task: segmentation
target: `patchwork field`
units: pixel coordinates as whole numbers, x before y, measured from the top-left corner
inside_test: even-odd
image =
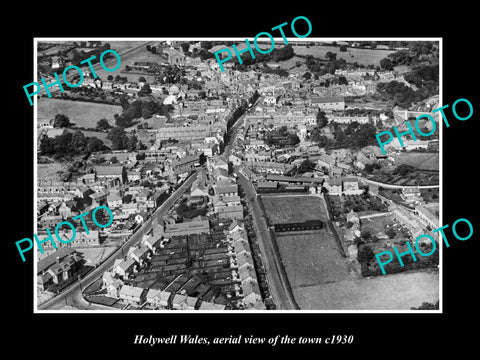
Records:
[[[270,222],[274,224],[278,223],[301,222],[308,220],[314,220],[319,219],[324,220],[328,219],[328,215],[322,199],[318,197],[305,195],[303,196],[295,195],[291,196],[285,195],[280,196],[262,196],[262,200]]]
[[[68,100],[54,99],[40,97],[38,100],[38,120],[53,119],[58,114],[63,114],[69,117],[70,121],[78,126],[88,128],[95,128],[98,120],[105,118],[112,125],[114,125],[114,114],[121,114],[122,110],[121,106],[110,105],[106,104],[92,103]]]
[[[288,276],[289,282],[293,289],[315,285],[341,281],[350,273],[347,265],[345,259],[341,257],[334,240],[333,235],[324,230],[306,233],[276,233],[276,240],[280,250],[281,258]]]
[[[327,284],[293,289],[295,298],[301,309],[320,310],[326,309],[331,310],[408,310],[412,307],[418,307],[424,302],[435,303],[439,298],[439,275],[437,270],[427,270],[429,271],[407,272],[369,278],[349,279]]]
[[[344,59],[346,62],[351,63],[358,62],[358,64],[368,65],[370,64],[379,65],[380,60],[387,57],[391,53],[396,52],[389,50],[378,50],[355,48],[347,48],[347,52],[340,52],[339,47],[329,46],[312,46],[308,47],[304,46],[293,45],[293,48],[296,55],[311,55],[318,58],[325,59],[325,54],[328,52],[337,53],[337,59]]]

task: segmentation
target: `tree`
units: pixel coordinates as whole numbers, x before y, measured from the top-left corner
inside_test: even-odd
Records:
[[[181,46],[184,53],[188,52],[190,45],[189,43],[182,43]]]
[[[72,136],[71,143],[71,148],[73,148],[75,153],[84,153],[84,152],[87,147],[87,139],[83,133],[81,131],[77,130]]]
[[[103,142],[103,141],[95,137],[89,137],[87,141],[87,151],[90,153],[100,151],[105,149],[106,147]]]
[[[113,81],[113,76],[112,75],[108,75],[107,78],[108,81]]]
[[[69,118],[66,115],[62,114],[57,114],[54,119],[54,128],[63,128],[68,127],[72,125],[70,122]]]
[[[339,76],[338,80],[338,84],[341,85],[348,85],[348,80],[343,76]]]
[[[339,48],[340,51],[342,52],[346,52],[347,50],[347,49],[346,45],[341,45]]]
[[[152,91],[148,83],[145,83],[142,87],[138,93],[138,95],[139,97],[151,95]]]
[[[371,238],[371,233],[367,230],[362,230],[361,233],[361,237],[366,240],[370,238]]]
[[[395,237],[396,233],[392,227],[391,227],[387,229],[386,234],[390,239],[393,239]]]
[[[118,160],[116,156],[114,156],[110,158],[110,162],[113,164],[119,163],[118,162]]]
[[[312,76],[312,74],[308,72],[305,72],[302,77],[307,80],[309,80]]]
[[[138,140],[136,136],[134,135],[133,135],[128,138],[127,147],[127,148],[129,151],[133,151],[137,149]]]
[[[150,52],[151,50],[151,46],[150,45],[146,45],[146,50]]]
[[[138,150],[146,150],[147,148],[140,140],[137,147]]]
[[[157,53],[157,49],[154,45],[150,50],[152,54],[156,54]]]
[[[315,170],[315,168],[316,164],[310,160],[308,159],[306,159],[303,163],[298,166],[298,173],[300,173],[302,174],[306,172],[311,172]]]
[[[138,82],[142,82],[145,83],[146,81],[145,77],[141,76],[140,76],[138,80]]]
[[[201,44],[201,48],[207,50],[208,50],[213,47],[213,45],[211,41],[202,41]]]
[[[329,51],[325,54],[325,58],[329,60],[330,61],[336,60],[337,53],[333,53]]]
[[[101,130],[107,130],[111,128],[112,127],[107,120],[103,118],[98,121],[96,125],[96,129]]]
[[[369,245],[364,245],[360,247],[360,248],[357,255],[357,259],[359,262],[360,263],[368,263],[372,260],[374,259],[375,255]]]
[[[292,147],[293,146],[297,145],[300,141],[300,139],[297,134],[293,133],[289,133],[288,136],[289,143]]]
[[[393,62],[388,58],[384,58],[380,60],[380,65],[382,69],[389,70],[393,70]]]
[[[324,111],[320,110],[319,110],[317,114],[316,120],[317,126],[320,129],[327,125],[328,124],[328,120]]]
[[[112,142],[112,149],[115,150],[122,150],[127,148],[128,144],[128,137],[125,132],[125,130],[121,127],[118,126],[111,129],[107,136],[107,138],[111,140]]]
[[[40,148],[39,146],[40,151],[40,155],[44,155],[53,154],[55,149],[55,141],[47,136],[46,134],[43,134],[40,139]]]

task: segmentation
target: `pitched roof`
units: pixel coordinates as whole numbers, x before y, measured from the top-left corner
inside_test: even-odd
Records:
[[[199,310],[223,310],[225,309],[225,305],[220,304],[216,304],[204,301],[203,300],[199,307]]]
[[[311,102],[314,103],[330,103],[339,102],[343,102],[345,101],[343,97],[337,97],[333,96],[331,97],[315,97],[311,99]]]
[[[65,257],[75,253],[76,251],[75,249],[68,247],[61,247],[54,252],[50,255],[44,258],[37,263],[37,274],[38,274],[46,270],[54,264],[56,263],[56,262],[57,256],[61,262]]]
[[[135,265],[135,260],[130,257],[128,257],[128,258],[117,265],[118,266],[124,271]]]
[[[143,288],[131,286],[129,285],[123,285],[121,289],[120,290],[119,295],[124,295],[134,297],[140,297],[142,293],[144,290]]]
[[[99,165],[101,166],[95,166],[95,168],[97,176],[115,176],[113,175],[121,176],[123,171],[123,166],[105,166]]]

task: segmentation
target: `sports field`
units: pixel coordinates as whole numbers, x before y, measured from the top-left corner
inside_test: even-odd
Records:
[[[262,201],[271,224],[298,222],[302,222],[308,220],[328,220],[328,215],[324,203],[319,197],[306,195],[283,195],[279,196],[262,196]]]
[[[279,247],[283,265],[284,265],[290,284],[293,289],[315,285],[341,281],[348,275],[349,271],[346,261],[340,254],[332,234],[325,230],[317,230],[319,231],[279,233],[275,234],[276,240]]]

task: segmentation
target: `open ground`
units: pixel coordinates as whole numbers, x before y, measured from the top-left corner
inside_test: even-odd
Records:
[[[439,171],[439,152],[432,153],[414,152],[404,152],[406,153],[401,153],[396,157],[395,161],[396,165],[407,164],[423,170],[434,170]]]
[[[55,115],[60,114],[66,115],[76,126],[88,128],[95,128],[98,121],[103,118],[107,120],[110,125],[114,126],[114,114],[122,114],[122,106],[120,106],[96,103],[89,103],[78,101],[44,98],[39,96],[38,101],[38,120],[51,119],[55,118]]]
[[[391,53],[396,52],[391,50],[380,50],[356,48],[352,48],[348,47],[346,52],[341,52],[338,47],[331,46],[317,45],[307,47],[303,46],[293,45],[293,48],[296,55],[311,55],[317,58],[324,59],[327,52],[337,53],[337,59],[344,59],[348,63],[352,63],[357,62],[358,64],[367,65],[371,64],[376,66],[379,65],[381,59],[386,58]]]
[[[327,211],[321,199],[315,196],[283,195],[281,196],[262,196],[262,200],[269,219],[272,224],[280,223],[301,222],[308,220],[314,220],[319,219],[324,220],[328,219]]]
[[[281,233],[276,233],[276,239],[284,266],[290,283],[293,289],[302,287],[341,281],[348,275],[349,271],[345,259],[340,254],[332,234],[325,230],[318,231]]]
[[[435,303],[439,298],[439,274],[437,269],[430,270],[412,271],[369,278],[346,279],[339,282],[293,289],[297,302],[301,309],[319,310],[323,309],[334,310],[409,310],[413,307],[418,307],[424,302]]]

